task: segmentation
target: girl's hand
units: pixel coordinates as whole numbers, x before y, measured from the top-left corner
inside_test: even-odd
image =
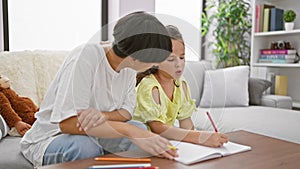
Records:
[[[223,144],[228,142],[228,138],[225,134],[217,132],[201,131],[200,130],[199,143],[200,144],[211,147],[219,147],[223,145]]]
[[[172,160],[176,157],[178,157],[177,150],[171,150],[169,146],[172,144],[166,139],[156,134],[148,132],[149,131],[144,131],[144,133],[141,133],[141,134],[145,135],[138,138],[131,138],[130,140],[136,145],[145,151],[151,154],[159,157],[166,158]]]
[[[79,127],[79,131],[85,131],[91,128],[99,125],[105,122],[107,118],[106,117],[102,112],[98,110],[93,108],[88,108],[90,109],[83,110],[78,112],[78,114],[77,119],[78,117],[77,127]]]

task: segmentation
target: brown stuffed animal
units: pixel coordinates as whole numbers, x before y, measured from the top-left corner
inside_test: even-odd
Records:
[[[34,104],[32,100],[26,97],[22,97],[20,96],[14,91],[10,88],[10,81],[7,77],[3,76],[0,75],[0,113],[10,128],[15,127],[18,133],[22,136],[24,135],[27,130],[29,130],[36,119],[35,119],[34,115],[38,110],[37,106]]]

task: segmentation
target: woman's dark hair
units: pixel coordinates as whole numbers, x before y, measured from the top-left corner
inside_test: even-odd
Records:
[[[162,23],[155,17],[147,13],[143,12],[135,12],[127,15],[120,19],[115,26],[113,32],[114,40],[113,45],[113,49],[115,53],[119,56],[123,58],[130,56],[142,62],[151,63],[159,63],[165,60],[169,56],[172,51],[172,46],[170,38],[166,29]]]
[[[172,25],[167,25],[166,27],[169,37],[174,40],[178,40],[182,42],[184,46],[184,42],[182,36],[182,35],[177,27],[176,27]],[[150,68],[147,70],[143,72],[138,73],[136,77],[137,82],[136,83],[136,87],[144,77],[149,75],[151,74],[155,74],[158,70],[159,69],[158,66],[152,66],[154,67]],[[175,86],[179,87],[178,86],[178,85],[176,81],[174,81]]]

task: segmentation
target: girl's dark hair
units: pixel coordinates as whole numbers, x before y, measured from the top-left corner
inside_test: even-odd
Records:
[[[176,40],[180,40],[184,45],[184,39],[183,41],[182,35],[177,27],[176,27],[172,25],[167,25],[166,27],[168,34],[169,35],[171,39]]]
[[[178,40],[182,42],[184,46],[184,42],[182,36],[182,35],[177,27],[176,27],[172,25],[167,25],[166,27],[169,37],[174,40]],[[155,74],[158,70],[158,66],[152,66],[154,67],[150,68],[147,70],[143,72],[138,73],[136,77],[136,87],[144,77],[149,75],[151,74]],[[178,86],[178,85],[176,81],[174,81],[175,86],[179,87]]]
[[[172,46],[170,38],[166,29],[162,23],[155,17],[147,13],[143,12],[135,12],[127,15],[120,19],[116,24],[113,31],[114,40],[113,45],[113,49],[115,53],[119,56],[123,58],[130,56],[142,62],[151,63],[159,63],[165,60],[169,56],[172,51]]]

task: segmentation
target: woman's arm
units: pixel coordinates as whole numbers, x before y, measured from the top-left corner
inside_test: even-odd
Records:
[[[90,109],[83,110],[77,113],[78,115],[77,121],[77,125],[79,128],[79,130],[86,130],[90,128],[94,127],[101,124],[102,123],[107,120],[110,121],[116,121],[125,122],[131,119],[131,115],[127,110],[123,109],[117,110],[110,112],[102,112],[98,110],[93,108],[88,108]]]
[[[109,112],[102,112],[107,118],[107,120],[112,121],[120,121],[125,122],[132,119],[132,118],[131,114],[126,110],[124,109],[121,109],[117,110]]]
[[[130,139],[132,142],[145,151],[153,155],[160,156],[170,159],[172,159],[177,156],[177,152],[171,149],[166,145],[171,145],[168,140],[156,134],[150,132],[146,130],[141,129],[133,125],[127,123],[115,121],[106,121],[99,125],[95,127],[89,129],[85,131],[81,130],[77,127],[77,117],[74,116],[63,121],[59,123],[60,128],[63,133],[74,134],[88,135],[96,137],[107,138],[117,138],[124,137]]]

